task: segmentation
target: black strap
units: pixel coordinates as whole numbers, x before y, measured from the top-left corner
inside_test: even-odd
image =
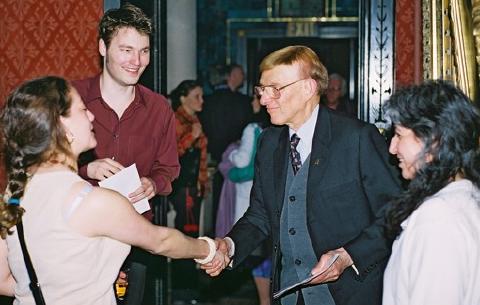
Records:
[[[29,285],[33,295],[36,305],[46,305],[41,289],[40,284],[38,280],[34,269],[26,246],[24,238],[24,232],[22,222],[17,223],[17,231],[21,247],[23,254],[24,260],[30,280],[30,284]]]

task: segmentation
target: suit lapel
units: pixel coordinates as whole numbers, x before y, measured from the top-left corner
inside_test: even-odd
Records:
[[[287,169],[288,164],[289,142],[288,143],[289,138],[288,127],[285,126],[282,130],[279,137],[278,145],[274,153],[274,181],[275,203],[277,204],[278,210],[276,211],[281,211],[284,199],[285,186]]]
[[[329,144],[331,140],[331,118],[329,112],[324,107],[320,106],[312,142],[312,150],[310,155],[309,174],[307,185],[307,200],[309,197],[309,190],[318,190],[318,186],[321,179],[324,174],[327,167],[329,155]]]

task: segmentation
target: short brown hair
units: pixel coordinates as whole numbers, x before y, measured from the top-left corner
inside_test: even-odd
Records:
[[[99,38],[102,39],[107,47],[109,46],[112,39],[121,28],[133,28],[142,34],[149,36],[152,34],[153,28],[151,19],[139,8],[131,4],[127,3],[120,8],[112,9],[106,11],[99,24]]]
[[[328,86],[328,72],[324,65],[323,65],[315,52],[306,46],[297,45],[293,46],[289,46],[273,52],[266,56],[262,61],[260,65],[260,74],[279,65],[291,65],[298,62],[302,67],[302,69],[306,74],[317,82],[317,92],[319,96],[325,91]]]

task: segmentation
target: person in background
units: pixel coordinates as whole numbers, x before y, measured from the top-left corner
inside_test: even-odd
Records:
[[[250,97],[239,92],[244,82],[244,72],[242,66],[235,64],[226,66],[224,73],[224,82],[216,86],[216,88],[213,94],[205,97],[205,103],[202,111],[199,115],[204,132],[209,141],[207,150],[209,153],[212,161],[217,165],[221,162],[221,158],[228,145],[240,139],[243,129],[252,119],[253,112],[250,101]],[[212,211],[214,220],[217,213],[219,200],[223,182],[223,175],[217,170],[214,175],[212,183]]]
[[[103,68],[100,74],[90,78],[73,82],[88,109],[96,116],[93,125],[98,143],[95,148],[82,155],[79,170],[81,176],[94,184],[115,174],[123,168],[135,164],[141,180],[141,186],[128,197],[134,203],[145,198],[151,200],[156,195],[168,195],[172,189],[171,183],[179,174],[179,166],[175,135],[175,116],[166,98],[137,83],[150,62],[150,35],[153,29],[151,21],[140,8],[126,3],[121,8],[108,10],[99,23],[99,47]],[[127,294],[132,303],[141,304],[143,298],[147,304],[153,302],[153,283],[158,271],[149,264],[154,264],[155,259],[142,250],[134,248],[123,269],[128,270],[140,280],[134,282],[130,281]],[[142,215],[152,221],[152,211],[148,211]],[[151,284],[144,289],[144,283]]]
[[[77,159],[81,152],[94,148],[97,143],[93,129],[94,116],[85,106],[77,91],[64,79],[57,77],[43,77],[26,82],[12,92],[0,117],[0,128],[8,179],[7,193],[0,201],[0,267],[0,293],[15,297],[15,304],[35,304],[29,285],[31,280],[26,268],[17,230],[20,223],[23,227],[26,246],[41,287],[46,304],[67,304],[112,305],[116,304],[113,287],[119,269],[130,250],[130,245],[140,247],[154,254],[178,258],[194,257],[204,263],[213,259],[216,255],[222,260],[223,256],[215,250],[215,243],[208,238],[195,239],[184,235],[177,230],[153,225],[135,211],[129,200],[118,193],[107,189],[92,186],[77,174]]]
[[[384,214],[389,197],[401,191],[394,168],[390,164],[386,143],[375,126],[331,111],[320,105],[320,97],[328,86],[328,72],[312,49],[305,46],[289,46],[267,55],[260,64],[260,85],[256,86],[256,93],[261,96],[260,103],[266,107],[274,126],[264,130],[259,138],[255,162],[254,177],[249,208],[224,239],[217,239],[220,251],[232,258],[234,269],[264,240],[272,241],[272,293],[324,271],[307,285],[283,295],[276,304],[291,305],[295,304],[376,305],[381,304],[383,271],[390,254],[391,243],[383,236]],[[209,275],[218,275],[220,269],[214,266],[202,265]]]
[[[269,124],[268,119],[268,115],[260,105],[260,96],[254,95],[252,102],[252,107],[254,111],[254,115],[258,120],[251,123],[246,126],[242,134],[240,145],[235,149],[229,153],[229,159],[234,167],[228,172],[229,179],[235,183],[235,201],[234,218],[233,223],[237,222],[247,210],[250,203],[250,194],[253,183],[254,169],[253,165],[255,157],[258,137],[264,128]],[[260,305],[270,305],[270,287],[271,267],[272,262],[269,256],[269,249],[268,242],[265,242],[252,253],[257,257],[266,258],[253,266],[252,273],[257,291]]]
[[[203,91],[201,86],[196,80],[184,80],[170,93],[169,97],[175,112],[176,122],[177,147],[181,168],[179,178],[173,182],[173,191],[169,198],[176,212],[175,227],[189,236],[197,237],[199,233],[199,220],[201,204],[207,189],[208,178],[207,167],[207,139],[203,132],[202,126],[196,114],[202,110],[203,100]],[[173,261],[174,274],[172,276],[172,288],[186,288],[192,290],[197,288],[197,270],[193,261],[180,261]]]
[[[199,219],[200,205],[206,191],[208,182],[207,163],[207,138],[203,132],[202,126],[196,114],[202,110],[203,100],[203,91],[200,84],[194,80],[184,80],[170,93],[169,97],[172,102],[172,106],[175,112],[176,124],[177,146],[181,169],[179,176],[173,185],[173,191],[169,198],[173,204],[177,213],[175,222],[178,229],[188,234],[197,235]]]
[[[384,277],[383,305],[418,305],[422,304],[451,305],[480,304],[480,147],[479,143],[480,131],[480,112],[466,96],[457,88],[445,81],[429,81],[423,84],[402,89],[394,93],[385,104],[385,111],[396,129],[390,145],[390,152],[398,158],[402,176],[410,182],[406,191],[394,200],[388,213],[386,231],[389,237],[396,238]]]
[[[321,100],[322,104],[329,108],[345,114],[346,115],[352,117],[356,117],[356,112],[353,106],[346,96],[347,92],[347,85],[345,79],[341,75],[336,73],[331,73],[328,78],[328,86],[325,94]]]

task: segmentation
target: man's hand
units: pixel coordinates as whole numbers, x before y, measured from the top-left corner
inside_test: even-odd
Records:
[[[113,175],[118,172],[124,168],[121,164],[109,158],[103,158],[105,159],[100,159],[93,161],[87,165],[87,176],[92,179],[95,179],[101,181]]]
[[[207,272],[206,273],[213,277],[218,275],[228,266],[230,262],[230,258],[228,254],[229,252],[229,247],[227,241],[224,239],[216,238],[215,243],[217,247],[217,251],[215,256],[211,263],[204,264],[199,267]]]
[[[219,250],[218,249],[213,260],[209,263],[200,266],[201,269],[205,270],[206,273],[212,277],[218,276],[228,265],[230,262],[230,258],[221,251]]]
[[[317,274],[323,271],[331,257],[338,253],[339,255],[338,259],[322,274],[312,280],[309,284],[319,284],[334,281],[338,279],[345,269],[354,264],[350,256],[343,247],[338,249],[330,251],[321,256],[319,261],[316,266],[312,269],[311,274]]]
[[[133,193],[129,194],[129,200],[133,203],[135,203],[145,198],[150,199],[155,196],[156,192],[156,186],[152,179],[146,177],[142,177],[143,178],[140,178],[141,182],[141,186],[136,190]]]

